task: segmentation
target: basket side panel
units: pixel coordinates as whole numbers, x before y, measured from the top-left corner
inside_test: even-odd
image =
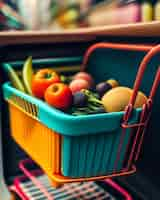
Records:
[[[59,157],[60,139],[59,135],[46,127],[37,121],[37,120],[30,117],[13,105],[9,104],[10,117],[10,121],[11,131],[12,135],[15,140],[32,158],[36,163],[40,165],[40,167],[47,171],[59,172],[60,166],[59,161]]]
[[[118,130],[116,135],[115,133],[115,136],[114,141],[112,145],[112,149],[108,166],[108,171],[113,172],[111,171],[115,170],[117,171],[122,170],[123,166],[124,159],[126,150],[127,149],[127,145],[129,141],[131,133],[131,130],[130,129],[126,129],[126,130],[123,140],[121,148],[120,145],[120,144],[122,136],[122,130],[120,127],[119,132]],[[119,147],[120,147],[120,153],[116,168],[117,169],[113,169],[115,168],[115,165],[118,154]]]
[[[115,139],[118,137],[115,137],[116,132],[106,133],[101,133],[97,136],[98,135],[93,135],[74,137],[66,137],[68,136],[63,137],[62,148],[62,172],[64,176],[77,177],[87,177],[105,175],[107,174],[109,164],[109,160],[113,150],[113,143],[115,143]]]
[[[115,172],[115,169],[114,169],[121,137],[122,132],[120,127],[119,129],[113,132],[105,133],[101,133],[97,136],[98,135],[90,135],[86,136],[72,137],[64,136],[62,144],[62,174],[65,176],[69,176],[74,178],[79,177],[86,177],[106,175]],[[123,168],[123,163],[125,158],[125,154],[131,132],[130,130],[127,130],[124,138],[121,150],[120,157],[117,164],[116,172],[120,172]]]

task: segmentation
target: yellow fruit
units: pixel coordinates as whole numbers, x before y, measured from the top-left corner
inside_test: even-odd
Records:
[[[138,93],[134,107],[134,108],[138,108],[143,106],[143,104],[145,104],[147,100],[147,98],[144,93],[143,93],[139,91]],[[132,89],[132,91],[133,91],[133,90]]]
[[[109,79],[108,81],[107,79],[107,83],[109,83],[112,87],[113,88],[119,86],[118,80],[117,82],[115,79]]]
[[[107,92],[102,98],[102,102],[106,111],[109,112],[115,112],[124,111],[125,108],[128,104],[133,91],[132,89],[125,87],[116,87]],[[135,108],[137,108],[142,107],[142,106],[145,102],[146,104],[147,98],[142,92],[138,92],[138,93],[134,107]]]
[[[33,72],[32,65],[32,57],[27,57],[29,58],[25,61],[22,72],[22,76],[25,88],[28,94],[32,95],[31,84]]]

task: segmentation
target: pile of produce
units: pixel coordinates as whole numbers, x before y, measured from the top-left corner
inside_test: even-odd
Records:
[[[65,112],[76,116],[83,115],[102,113],[109,112],[116,112],[123,111],[128,103],[133,91],[131,88],[120,86],[117,80],[111,79],[95,84],[95,79],[91,75],[86,72],[79,72],[71,76],[66,76],[63,74],[58,74],[54,69],[48,68],[44,68],[33,72],[32,63],[32,59],[30,56],[25,62],[23,68],[21,77],[20,78],[10,65],[7,70],[12,84],[14,87],[18,89],[44,101],[51,106],[61,110]],[[141,107],[147,101],[147,97],[141,92],[138,92],[136,102],[134,107],[137,108]]]

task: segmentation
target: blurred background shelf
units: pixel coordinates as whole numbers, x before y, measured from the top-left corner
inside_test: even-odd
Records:
[[[89,41],[89,40],[93,41],[95,39],[99,36],[114,36],[141,37],[159,37],[160,35],[160,22],[150,22],[146,23],[141,23],[122,25],[117,25],[107,26],[88,28],[80,28],[73,30],[55,31],[9,31],[11,32],[6,31],[0,32],[0,35],[1,45],[5,44],[37,43],[41,43],[52,42],[56,43],[65,42],[84,41]]]
[[[44,1],[32,0],[4,0],[0,2],[0,30],[47,30],[55,32],[60,31],[65,31],[66,29],[73,30],[81,28],[92,27],[98,27],[109,25],[117,25],[156,21],[160,21],[160,0],[68,0],[64,1],[60,0],[48,0]]]

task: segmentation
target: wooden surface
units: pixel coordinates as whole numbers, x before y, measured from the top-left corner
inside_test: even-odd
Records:
[[[7,44],[34,43],[58,42],[66,42],[83,41],[87,40],[87,41],[95,39],[96,37],[101,35],[110,36],[130,36],[147,37],[160,36],[160,22],[152,22],[150,23],[141,23],[125,25],[104,26],[102,27],[86,28],[76,29],[71,31],[68,30],[60,32],[36,31],[16,31],[4,32],[0,32],[0,44],[3,45]]]

